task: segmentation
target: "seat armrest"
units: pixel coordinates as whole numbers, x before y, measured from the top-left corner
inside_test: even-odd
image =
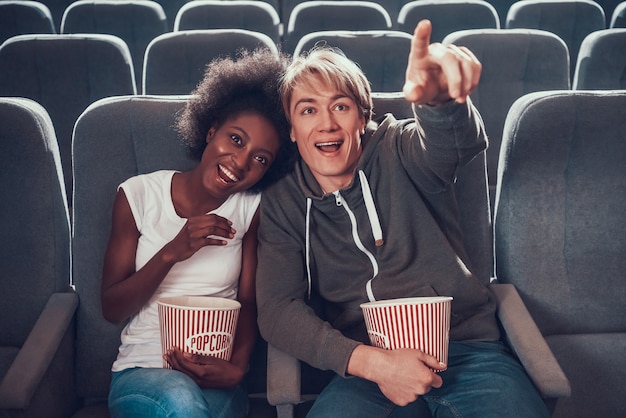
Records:
[[[54,293],[50,298],[12,364],[0,384],[0,409],[25,409],[29,404],[58,349],[61,342],[71,323],[78,305],[78,296],[73,291],[64,293]]]
[[[301,370],[299,360],[283,352],[272,345],[268,343],[267,374],[267,394],[268,402],[272,405],[277,406],[285,404],[295,405],[301,402]]]
[[[531,316],[514,285],[510,284],[493,283],[489,287],[497,302],[499,320],[506,334],[507,341],[544,399],[549,399],[569,397],[571,393],[570,385],[568,380],[543,336]]]

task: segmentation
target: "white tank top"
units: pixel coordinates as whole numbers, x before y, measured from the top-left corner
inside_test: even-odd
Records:
[[[207,295],[236,299],[242,259],[242,240],[249,227],[260,201],[260,193],[246,193],[233,194],[218,208],[211,212],[231,220],[237,235],[224,246],[208,246],[201,249],[190,258],[174,265],[146,305],[130,319],[121,334],[121,344],[117,358],[112,367],[113,372],[133,367],[162,367],[162,361],[158,317],[156,300],[163,297],[183,295]],[[137,271],[150,260],[156,252],[175,237],[187,220],[178,216],[174,208],[171,196],[171,182],[175,171],[166,170],[132,177],[120,185],[128,200],[137,228],[140,233],[136,258]]]

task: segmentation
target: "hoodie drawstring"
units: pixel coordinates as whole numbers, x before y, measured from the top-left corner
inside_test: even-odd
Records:
[[[311,198],[307,198],[306,220],[305,233],[305,248],[306,254],[305,254],[307,274],[308,280],[308,289],[307,293],[310,300],[311,296],[312,281],[310,263],[310,214],[312,201]]]
[[[375,245],[378,247],[382,246],[384,242],[383,237],[382,230],[376,209],[369,184],[367,178],[365,174],[362,170],[359,170],[359,176],[361,184],[362,193],[372,230],[375,241]]]
[[[373,269],[373,274],[366,284],[366,292],[370,301],[376,300],[373,294],[371,282],[378,274],[379,267],[376,259],[372,253],[365,247],[359,237],[356,217],[338,191],[334,193],[337,206],[343,206],[348,215],[352,225],[352,234],[354,242],[361,252],[365,254],[371,262]],[[360,169],[359,174],[362,192],[373,234],[376,246],[381,246],[384,242],[380,223],[368,181],[363,171]],[[308,284],[308,297],[311,298],[312,279],[310,263],[310,215],[312,203],[311,198],[307,198],[305,237],[305,256]]]

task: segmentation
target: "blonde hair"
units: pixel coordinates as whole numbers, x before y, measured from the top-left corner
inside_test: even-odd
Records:
[[[349,59],[338,49],[323,45],[315,45],[310,51],[294,58],[288,67],[281,81],[280,93],[285,114],[289,120],[289,115],[291,99],[295,86],[300,83],[307,84],[312,83],[314,78],[321,78],[322,82],[340,91],[355,100],[361,111],[367,123],[371,118],[373,106],[371,95],[371,88],[369,82],[362,71],[356,63]]]

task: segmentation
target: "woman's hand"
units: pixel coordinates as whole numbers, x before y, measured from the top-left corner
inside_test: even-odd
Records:
[[[467,96],[477,87],[482,69],[482,65],[469,49],[453,45],[444,45],[440,43],[430,43],[432,28],[431,22],[427,20],[421,20],[415,29],[410,51],[403,90],[406,100],[418,104],[438,105],[453,99],[460,103],[466,102]]]
[[[227,245],[226,239],[232,239],[236,232],[232,227],[232,222],[225,218],[215,214],[207,214],[198,216],[190,217],[174,239],[164,247],[166,261],[172,261],[179,262],[187,259],[197,252],[201,248],[210,245]]]
[[[177,348],[168,351],[164,357],[173,368],[185,374],[191,378],[202,388],[209,388],[226,389],[236,387],[244,378],[246,371],[227,361],[215,357],[184,352]]]

